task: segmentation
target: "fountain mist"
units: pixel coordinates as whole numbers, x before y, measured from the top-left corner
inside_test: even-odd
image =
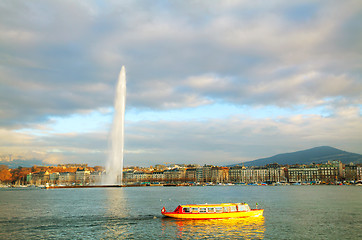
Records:
[[[125,68],[126,67],[122,66],[119,76],[117,85],[116,89],[114,105],[114,114],[111,132],[110,136],[110,140],[108,160],[106,164],[106,175],[105,184],[122,184],[123,159],[124,151],[124,122],[125,114],[126,92],[126,73]]]

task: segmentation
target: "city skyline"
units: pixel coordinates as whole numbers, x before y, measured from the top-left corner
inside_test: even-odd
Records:
[[[340,161],[334,160],[323,163],[317,164],[298,165],[280,165],[276,163],[259,166],[238,166],[225,167],[209,165],[200,166],[196,164],[184,165],[157,165],[144,168],[134,167],[125,168],[122,173],[125,185],[132,184],[136,186],[148,186],[145,184],[157,183],[159,187],[164,184],[189,183],[189,185],[200,185],[198,183],[256,183],[273,184],[283,182],[293,183],[294,182],[314,184],[324,184],[328,183],[341,185],[346,184],[361,184],[362,176],[362,164],[344,164]],[[0,165],[0,186],[19,185],[35,185],[39,186],[50,185],[55,188],[74,187],[74,185],[95,187],[96,186],[116,186],[114,185],[101,185],[107,175],[105,169],[99,166],[91,167],[86,164],[60,164],[57,166],[33,166],[30,168],[22,168],[8,169]]]
[[[0,156],[29,160],[40,160],[47,164],[78,163],[86,162],[92,165],[104,165],[107,158],[108,139],[113,113],[114,90],[118,74],[122,65],[127,67],[127,101],[125,125],[125,166],[148,166],[163,162],[225,165],[249,161],[285,152],[292,152],[318,146],[331,146],[351,152],[362,154],[362,111],[361,52],[362,3],[353,0],[341,2],[307,1],[276,1],[266,4],[261,4],[242,1],[225,1],[214,3],[207,1],[177,1],[173,2],[155,1],[151,4],[147,1],[89,1],[85,2],[61,1],[13,1],[0,3],[0,47],[1,51],[0,76]]]

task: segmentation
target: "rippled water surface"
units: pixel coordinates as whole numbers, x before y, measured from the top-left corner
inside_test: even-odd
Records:
[[[356,186],[209,186],[205,187],[155,187],[119,188],[51,189],[47,190],[34,188],[16,189],[0,189],[0,239],[362,239],[362,187]],[[179,204],[196,203],[221,203],[223,202],[247,202],[253,208],[257,202],[260,208],[265,208],[264,217],[241,219],[209,220],[177,220],[162,217],[160,211],[163,206],[168,210],[174,210]]]

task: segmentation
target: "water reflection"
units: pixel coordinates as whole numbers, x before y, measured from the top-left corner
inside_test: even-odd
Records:
[[[127,238],[129,231],[129,225],[127,221],[125,221],[129,216],[129,212],[127,208],[127,201],[126,201],[124,189],[120,188],[110,188],[106,190],[106,210],[105,215],[107,219],[105,226],[106,229],[105,234],[105,238],[111,239],[120,238]]]
[[[174,228],[176,238],[185,238],[183,237],[194,239],[208,238],[212,238],[219,239],[217,238],[230,239],[263,239],[265,230],[264,221],[264,217],[262,216],[260,217],[241,218],[235,219],[205,220],[179,220],[170,218],[166,218],[162,219],[162,231],[166,233],[166,232],[170,232],[170,228]]]
[[[109,189],[105,189],[106,193],[107,210],[106,215],[110,217],[116,217],[123,218],[128,216],[127,205],[127,201],[125,196],[125,192],[123,188],[107,188]]]

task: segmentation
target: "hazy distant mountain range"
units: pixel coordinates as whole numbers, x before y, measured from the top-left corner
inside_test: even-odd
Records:
[[[267,164],[273,163],[277,163],[281,165],[307,164],[318,163],[325,163],[334,160],[338,160],[345,164],[354,163],[362,163],[362,155],[348,152],[331,147],[327,146],[321,146],[305,150],[289,153],[285,153],[266,158],[263,158],[255,160],[233,165],[231,166],[239,165],[243,165],[247,167],[250,166],[263,166]]]
[[[4,165],[8,166],[8,167],[13,169],[14,168],[18,168],[19,166],[24,167],[31,167],[35,165],[40,166],[47,166],[50,164],[46,164],[44,163],[40,160],[35,160],[37,159],[31,160],[15,159],[11,161],[0,161],[0,165]]]

